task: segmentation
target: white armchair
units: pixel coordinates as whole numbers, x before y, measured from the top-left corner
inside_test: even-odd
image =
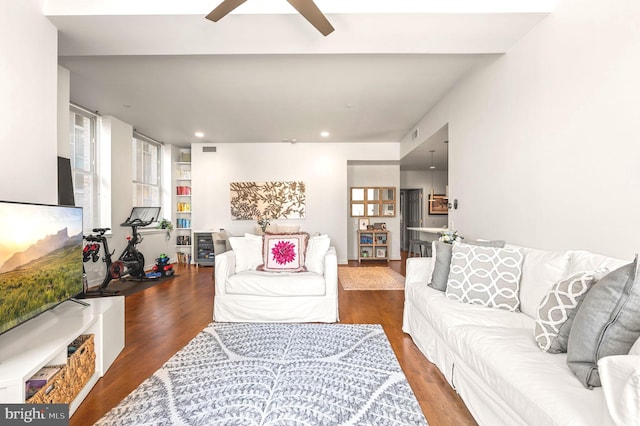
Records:
[[[215,272],[214,321],[222,322],[336,322],[338,318],[338,294],[337,255],[334,247],[330,247],[324,258],[323,274],[312,272],[268,272],[252,270],[246,270],[236,273],[236,254],[233,250],[215,256]]]

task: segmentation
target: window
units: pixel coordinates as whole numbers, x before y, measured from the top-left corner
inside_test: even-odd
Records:
[[[73,176],[73,181],[75,205],[83,208],[84,228],[89,230],[100,225],[99,206],[99,200],[97,160],[97,132],[98,116],[71,104],[70,109],[70,137],[71,153],[70,157]]]
[[[133,143],[133,206],[138,207],[161,207],[161,144],[134,132]]]

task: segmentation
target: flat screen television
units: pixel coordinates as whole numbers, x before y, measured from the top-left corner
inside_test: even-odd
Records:
[[[83,292],[82,250],[83,246],[82,233],[83,220],[82,209],[78,207],[23,203],[0,201],[0,334],[5,332],[78,294]]]

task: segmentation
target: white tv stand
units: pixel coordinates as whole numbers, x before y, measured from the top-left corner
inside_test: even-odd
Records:
[[[67,346],[81,334],[94,334],[94,340],[96,356],[96,365],[95,372],[81,391],[69,406],[69,415],[72,415],[98,380],[111,365],[124,347],[124,296],[116,296],[91,299],[82,299],[90,306],[84,306],[73,301],[67,301],[22,324],[0,336],[0,403],[25,403],[25,382],[43,366],[65,364],[67,359]]]

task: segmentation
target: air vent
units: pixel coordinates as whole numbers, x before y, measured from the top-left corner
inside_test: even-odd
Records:
[[[204,152],[216,152],[217,148],[216,147],[206,146],[202,148],[203,153]]]

